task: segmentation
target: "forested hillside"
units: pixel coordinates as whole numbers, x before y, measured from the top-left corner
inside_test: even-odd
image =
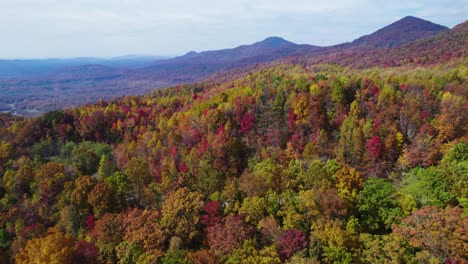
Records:
[[[456,64],[461,62],[467,57],[468,35],[468,20],[449,30],[442,30],[439,34],[421,38],[411,42],[403,42],[403,44],[392,48],[384,46],[377,49],[371,49],[372,45],[383,45],[384,41],[379,38],[381,34],[370,35],[370,41],[361,43],[355,45],[326,49],[320,52],[315,51],[305,56],[296,57],[294,61],[304,61],[310,64],[325,63],[329,63],[358,68],[381,67],[396,67],[406,65],[419,66],[423,66],[445,64],[455,61]],[[425,35],[417,32],[403,33],[404,36],[413,34],[420,35]],[[400,38],[392,41],[402,41]],[[390,30],[387,34],[394,32]]]
[[[467,80],[468,72],[466,61],[461,58],[458,62],[423,68],[413,67],[357,69],[325,64],[315,65],[283,64],[253,72],[234,81],[185,85],[157,91],[143,97],[128,97],[67,110],[53,111],[34,119],[3,116],[0,126],[0,172],[1,178],[0,205],[0,234],[1,262],[32,263],[37,260],[50,263],[467,263],[468,221],[466,208],[468,204]]]

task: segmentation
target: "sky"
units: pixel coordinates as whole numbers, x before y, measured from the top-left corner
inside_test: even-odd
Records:
[[[279,36],[296,43],[324,46],[347,42],[375,31],[397,20],[409,15],[419,17],[450,28],[466,20],[468,16],[468,0],[273,0],[195,0],[189,1],[175,0],[0,0],[0,59],[27,58],[113,57],[132,54],[139,55],[156,55],[169,56],[180,55],[192,50],[198,51],[228,48],[256,42],[270,36]]]

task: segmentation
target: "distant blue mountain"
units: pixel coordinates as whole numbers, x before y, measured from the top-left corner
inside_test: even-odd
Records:
[[[97,64],[111,67],[122,68],[144,67],[160,59],[167,59],[167,57],[129,55],[109,59],[97,58],[82,58],[60,59],[34,59],[0,60],[0,78],[23,78],[27,76],[45,74],[50,73],[62,68],[69,68],[74,66],[78,66],[92,64],[96,65]]]

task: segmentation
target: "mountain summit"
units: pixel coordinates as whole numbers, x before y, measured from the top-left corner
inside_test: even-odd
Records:
[[[352,46],[369,47],[393,47],[398,46],[423,38],[435,35],[447,30],[449,30],[448,28],[413,16],[407,16],[369,35],[364,36],[357,39],[352,42]]]
[[[253,46],[260,46],[264,48],[277,48],[287,46],[295,45],[295,43],[288,41],[280,37],[274,36],[266,38],[262,41],[254,43]]]
[[[261,41],[248,45],[241,45],[235,48],[218,50],[207,51],[203,51],[198,53],[194,52],[187,53],[187,54],[179,58],[185,59],[189,58],[190,59],[194,58],[206,60],[210,60],[214,59],[218,61],[218,60],[222,59],[230,61],[236,61],[240,59],[248,58],[253,57],[260,56],[277,52],[278,50],[282,50],[295,47],[295,46],[300,46],[292,42],[286,40],[280,37],[273,36],[265,39]]]
[[[182,56],[171,59],[159,61],[150,66],[143,69],[149,75],[156,79],[170,79],[172,83],[192,82],[207,77],[215,72],[239,68],[260,63],[270,62],[303,52],[316,50],[320,47],[309,45],[300,45],[286,40],[280,37],[272,36],[261,41],[246,45],[241,45],[235,48],[197,52],[190,52]]]

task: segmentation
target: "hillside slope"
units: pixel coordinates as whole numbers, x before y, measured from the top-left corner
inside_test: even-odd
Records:
[[[314,54],[308,55],[308,63],[331,63],[361,68],[365,68],[377,66],[386,67],[393,66],[412,65],[424,66],[447,63],[452,60],[460,62],[467,57],[468,33],[466,25],[467,21],[450,30],[444,31],[434,36],[421,39],[393,48],[388,48],[370,49],[358,47],[353,47],[336,52],[332,52],[321,54]]]

